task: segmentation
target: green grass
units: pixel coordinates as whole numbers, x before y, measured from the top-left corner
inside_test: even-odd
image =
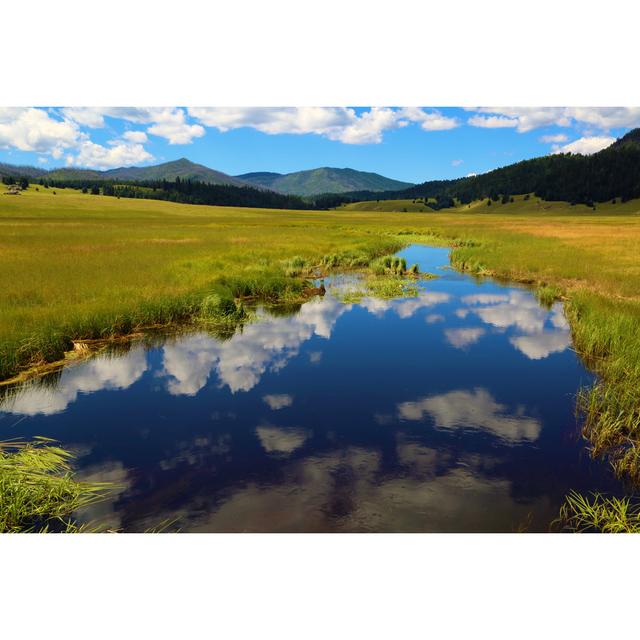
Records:
[[[579,408],[585,413],[585,431],[595,454],[609,456],[617,472],[640,479],[640,264],[640,202],[596,204],[596,209],[518,196],[509,204],[478,202],[432,213],[365,211],[354,205],[327,212],[271,210],[197,206],[147,200],[126,200],[62,190],[30,189],[19,196],[3,196],[0,191],[0,378],[6,378],[26,366],[61,358],[74,339],[109,338],[150,325],[167,324],[197,318],[225,321],[243,313],[242,299],[256,297],[295,305],[304,291],[306,277],[338,270],[360,269],[408,244],[421,243],[453,247],[452,261],[467,271],[533,284],[545,304],[562,296],[566,303],[576,348],[601,378],[597,386],[580,394]]]
[[[388,212],[398,212],[402,213],[411,212],[433,212],[433,209],[421,199],[407,199],[403,200],[393,200],[365,201],[345,204],[336,209],[339,211],[365,211]]]
[[[74,519],[74,512],[105,498],[114,487],[108,483],[86,483],[75,480],[71,465],[74,455],[43,438],[39,438],[30,443],[18,442],[0,442],[0,533],[16,532],[76,532],[88,530]]]
[[[634,503],[628,498],[621,498],[609,497],[596,493],[589,496],[585,496],[573,491],[567,497],[560,510],[559,516],[552,524],[552,528],[573,532],[624,533],[640,533],[640,503]]]

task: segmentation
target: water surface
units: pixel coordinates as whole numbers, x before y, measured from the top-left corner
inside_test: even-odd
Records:
[[[574,416],[575,391],[593,379],[571,348],[571,335],[560,303],[545,310],[527,289],[473,278],[448,268],[448,250],[413,245],[400,254],[441,277],[420,282],[418,297],[393,300],[366,298],[359,304],[344,304],[332,294],[306,302],[294,315],[260,313],[260,318],[223,341],[205,332],[162,337],[67,367],[58,375],[14,389],[0,400],[0,438],[48,436],[77,451],[79,472],[84,479],[116,481],[120,487],[113,499],[81,515],[123,531],[143,531],[169,519],[183,531],[339,531],[434,532],[547,531],[568,489],[618,491],[607,466],[589,459]]]

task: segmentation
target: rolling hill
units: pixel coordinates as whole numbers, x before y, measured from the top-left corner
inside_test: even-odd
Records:
[[[200,164],[194,163],[185,158],[153,166],[141,167],[124,167],[101,171],[83,169],[67,168],[56,169],[47,173],[47,177],[53,180],[81,180],[85,179],[108,180],[137,181],[155,181],[160,180],[175,181],[178,177],[182,180],[191,180],[216,185],[252,186],[238,179]]]
[[[4,163],[0,163],[0,178],[7,176],[24,176],[30,178],[38,178],[46,174],[48,171],[32,166],[18,166]]]
[[[266,172],[249,173],[236,176],[236,178],[260,187],[271,189],[287,194],[292,194],[304,196],[312,196],[327,193],[342,193],[356,191],[365,191],[378,192],[405,189],[414,185],[391,179],[375,173],[365,172],[347,168],[337,168],[323,167],[321,168],[285,174]]]

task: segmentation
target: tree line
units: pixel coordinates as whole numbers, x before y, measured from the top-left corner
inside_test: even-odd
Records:
[[[286,209],[315,209],[315,203],[297,196],[281,194],[271,191],[254,188],[229,185],[216,185],[177,177],[175,181],[162,180],[150,181],[111,181],[84,179],[62,180],[41,178],[39,182],[45,188],[72,188],[81,190],[85,193],[98,194],[120,198],[135,198],[159,200],[191,204]]]

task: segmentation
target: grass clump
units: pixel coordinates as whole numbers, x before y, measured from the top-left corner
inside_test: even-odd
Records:
[[[554,303],[562,298],[562,291],[558,286],[543,284],[536,288],[535,295],[540,303],[547,308],[551,308]]]
[[[202,300],[200,308],[199,319],[216,322],[234,323],[235,324],[247,319],[248,315],[241,301],[236,301],[231,295],[217,292],[208,295]]]
[[[108,483],[84,483],[75,479],[71,466],[73,455],[44,438],[38,438],[31,442],[0,442],[0,533],[13,532],[77,532],[84,529],[73,517],[75,511],[105,498],[114,487]]]
[[[405,258],[391,255],[385,255],[373,260],[370,265],[371,270],[373,274],[378,276],[387,275],[404,275],[407,271],[407,264]],[[411,268],[416,270],[411,273],[418,273],[418,268],[416,264]]]
[[[631,533],[640,533],[640,503],[634,502],[629,498],[622,498],[608,497],[595,492],[588,497],[571,490],[560,510],[559,517],[553,522],[551,527],[570,532]]]
[[[367,294],[377,297],[387,299],[406,297],[416,297],[418,294],[418,287],[412,282],[400,276],[384,276],[380,277],[372,277],[367,280],[366,285]]]

